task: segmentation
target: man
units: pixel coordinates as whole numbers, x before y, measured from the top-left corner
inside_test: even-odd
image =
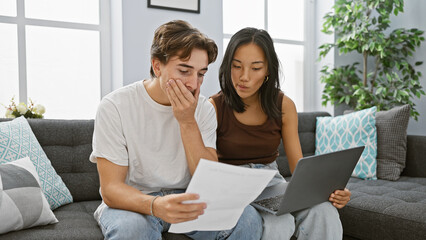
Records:
[[[161,239],[161,233],[168,231],[171,223],[177,223],[197,219],[208,206],[204,203],[183,204],[184,201],[200,199],[197,194],[183,193],[201,158],[217,161],[217,156],[215,148],[217,123],[213,106],[200,93],[200,87],[209,64],[216,60],[217,48],[215,43],[184,21],[171,21],[161,26],[156,30],[151,48],[151,79],[134,83],[117,90],[103,98],[97,112],[93,142],[93,151],[90,157],[91,161],[97,163],[103,201],[96,211],[95,216],[106,239]],[[199,231],[187,233],[189,237],[196,239],[260,239],[262,231],[262,221],[260,215],[249,205],[233,229],[215,232]]]

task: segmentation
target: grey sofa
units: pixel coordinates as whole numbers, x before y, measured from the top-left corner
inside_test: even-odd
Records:
[[[339,212],[344,232],[344,239],[369,239],[373,240],[384,239],[412,240],[417,239],[426,239],[426,136],[417,136],[409,135],[407,138],[407,153],[406,166],[400,179],[396,181],[378,180],[363,180],[352,177],[349,181],[347,187],[352,192],[351,201],[343,208],[339,210]],[[315,138],[316,116],[329,116],[329,114],[324,112],[314,112],[312,113],[299,113],[299,137],[301,142],[303,154],[307,156],[315,154]],[[280,155],[277,160],[279,167],[280,173],[288,179],[291,175],[283,147],[280,145]]]
[[[101,231],[93,217],[93,213],[101,201],[99,193],[99,180],[95,164],[90,163],[88,159],[92,148],[93,120],[35,120],[30,119],[29,123],[33,131],[57,172],[62,178],[74,198],[74,202],[54,210],[59,223],[45,226],[41,226],[0,235],[0,240],[7,239],[104,239]],[[408,136],[407,165],[400,180],[394,182],[381,180],[373,181],[364,181],[353,178],[347,186],[352,192],[352,199],[346,207],[339,211],[344,229],[344,239],[426,239],[426,136]],[[312,155],[315,151],[315,124],[317,116],[327,116],[329,113],[319,112],[299,113],[299,133],[304,155]],[[277,160],[280,172],[287,177],[291,176],[283,148],[280,146],[280,156]],[[165,233],[163,239],[172,240],[189,239],[185,236]],[[7,121],[7,119],[0,119],[0,121]]]

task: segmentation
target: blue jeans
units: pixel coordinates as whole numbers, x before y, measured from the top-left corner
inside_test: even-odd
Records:
[[[325,202],[306,209],[278,216],[276,216],[262,211],[260,212],[263,219],[263,231],[262,240],[275,240],[290,239],[293,235],[297,237],[298,240],[318,239],[337,240],[341,240],[343,236],[343,231],[338,212],[336,208],[329,202]],[[251,164],[241,165],[244,167],[255,168],[272,169],[277,170],[278,168],[276,162],[269,164]],[[271,186],[285,180],[278,172],[267,186]]]
[[[170,223],[168,223],[159,218],[130,211],[110,208],[104,209],[99,220],[101,229],[105,238],[113,240],[115,239],[120,240],[130,239],[135,240],[162,240],[162,233],[168,231],[170,227]],[[262,235],[262,219],[260,215],[253,207],[249,205],[245,209],[242,215],[234,228],[229,230],[219,231],[195,231],[184,234],[193,239],[229,239],[227,240],[252,239],[260,239]],[[157,195],[161,196],[178,193],[183,193],[185,190],[166,190],[158,192],[152,193],[150,195]]]

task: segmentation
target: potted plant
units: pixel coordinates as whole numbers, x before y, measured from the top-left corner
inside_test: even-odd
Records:
[[[348,65],[331,68],[325,65],[321,71],[321,82],[325,84],[322,97],[324,106],[329,102],[336,105],[341,104],[346,104],[354,110],[358,110],[376,106],[378,110],[387,110],[395,106],[407,104],[411,106],[411,115],[416,121],[419,114],[415,108],[414,98],[425,94],[418,79],[423,75],[414,67],[421,65],[421,61],[413,62],[411,58],[415,50],[424,40],[423,31],[414,28],[412,29],[399,28],[392,31],[387,30],[390,25],[390,16],[403,12],[404,5],[403,0],[336,0],[334,7],[334,12],[325,14],[322,32],[331,34],[335,31],[335,43],[328,43],[320,46],[320,59],[326,56],[332,48],[336,47],[340,54],[355,52],[362,56],[362,63],[356,62]]]

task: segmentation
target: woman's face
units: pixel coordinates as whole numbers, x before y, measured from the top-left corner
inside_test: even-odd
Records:
[[[236,51],[232,60],[231,73],[232,82],[235,89],[237,93],[243,101],[258,97],[258,91],[264,82],[266,77],[268,74],[268,64],[263,51],[259,46],[253,43],[249,43],[238,47]]]

